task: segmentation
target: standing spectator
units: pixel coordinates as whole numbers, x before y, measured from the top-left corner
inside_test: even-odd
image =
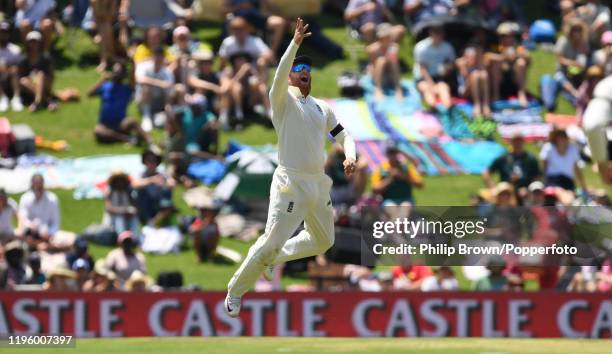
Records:
[[[119,1],[115,0],[89,0],[91,10],[94,20],[95,28],[99,37],[100,53],[100,62],[96,70],[102,72],[106,70],[110,64],[112,59],[115,55],[117,43],[115,43],[114,28],[113,28],[115,19],[118,12]]]
[[[126,76],[126,69],[124,65],[120,63],[115,63],[112,68],[112,75],[102,77],[100,81],[91,88],[88,93],[89,97],[100,96],[100,110],[98,122],[94,130],[94,134],[97,141],[101,143],[124,142],[135,144],[140,140],[149,143],[151,139],[134,118],[127,117],[127,109],[132,96],[133,88],[129,85],[124,83]]]
[[[9,198],[5,190],[0,187],[0,245],[5,244],[13,240],[16,236],[14,225],[17,220],[17,212],[18,208],[17,204],[14,200]]]
[[[544,172],[545,182],[546,186],[553,186],[562,188],[571,191],[575,191],[575,179],[577,179],[583,191],[587,191],[587,185],[579,165],[580,159],[580,153],[578,148],[575,144],[571,143],[565,130],[555,129],[550,133],[548,142],[544,144],[540,152],[540,159],[542,162],[542,171]]]
[[[384,23],[389,24],[388,34],[391,40],[396,42],[400,42],[406,30],[404,26],[400,25],[390,25],[393,19],[393,15],[383,0],[350,0],[346,8],[344,15],[345,21],[352,27],[358,30],[365,42],[369,44],[375,42],[377,35],[377,27]]]
[[[15,286],[16,286],[26,283],[26,267],[24,263],[24,254],[25,256],[24,248],[21,241],[15,240],[8,243],[4,248],[4,257],[6,264],[0,263],[0,289],[7,290],[14,290]]]
[[[41,39],[43,43],[42,50],[47,51],[51,48],[53,35],[56,28],[54,11],[56,6],[56,0],[15,0],[15,6],[17,10],[15,17],[15,22],[19,28],[23,41],[28,33],[34,30],[38,31],[43,34]]]
[[[109,252],[105,259],[106,268],[116,274],[118,281],[122,284],[127,281],[134,271],[146,272],[145,258],[143,254],[136,251],[137,242],[130,231],[125,231],[118,236],[118,243],[119,247]]]
[[[3,20],[0,24],[0,112],[4,112],[8,110],[9,106],[9,99],[4,91],[4,87],[11,87],[13,96],[10,102],[11,109],[16,112],[23,111],[23,106],[20,95],[20,88],[18,74],[18,65],[21,59],[21,48],[17,45],[9,41],[11,25],[7,22]]]
[[[366,48],[370,61],[369,70],[375,84],[375,97],[380,100],[384,98],[384,88],[393,88],[397,99],[402,100],[404,96],[401,84],[401,75],[398,55],[399,47],[397,43],[392,41],[392,26],[387,23],[378,24],[376,35],[378,39]]]
[[[26,35],[26,52],[19,64],[19,72],[20,84],[25,93],[34,99],[29,108],[30,112],[35,112],[39,110],[43,104],[46,104],[48,110],[53,111],[57,109],[57,103],[53,94],[54,69],[51,57],[43,51],[41,33],[37,31],[32,31]]]
[[[538,160],[531,154],[524,149],[525,141],[522,135],[518,134],[513,136],[510,142],[510,151],[494,160],[488,168],[483,172],[482,177],[488,187],[493,188],[495,184],[492,178],[492,174],[498,174],[501,182],[510,182],[518,192],[521,188],[526,188],[537,179],[541,176]]]
[[[594,64],[599,66],[602,68],[604,76],[612,75],[612,29],[603,33],[601,37],[601,49],[594,52],[593,57]]]
[[[232,34],[224,39],[219,49],[219,55],[221,58],[221,69],[225,68],[230,61],[230,58],[235,55],[244,53],[248,54],[250,58],[256,65],[260,78],[265,78],[268,65],[273,61],[273,53],[269,47],[265,44],[261,38],[249,34],[248,23],[243,17],[236,17],[230,21],[230,33]]]
[[[33,249],[40,247],[46,247],[58,230],[60,226],[60,212],[58,198],[53,192],[45,190],[43,175],[35,174],[31,179],[31,190],[22,195],[19,204],[19,221],[20,227],[26,238],[28,245]]]
[[[530,58],[528,50],[517,43],[517,37],[520,32],[520,28],[518,24],[509,22],[503,22],[497,28],[497,33],[499,37],[499,42],[498,51],[488,55],[491,74],[493,97],[493,101],[495,101],[513,96],[517,96],[520,104],[525,108],[528,104],[527,92],[525,88],[528,68],[530,63]]]
[[[588,40],[589,33],[587,24],[577,18],[567,22],[564,28],[564,35],[559,38],[556,44],[556,51],[558,55],[558,62],[557,71],[555,75],[555,80],[559,83],[561,90],[569,95],[569,99],[572,104],[576,105],[579,95],[578,89],[585,77],[586,70],[588,67],[590,59],[590,48]],[[555,106],[552,102],[549,106]]]
[[[413,165],[409,160],[404,163],[400,159],[401,151],[394,145],[390,145],[386,147],[385,152],[387,158],[377,169],[372,176],[372,188],[375,193],[381,195],[383,199],[383,206],[395,206],[410,205],[414,204],[413,188],[422,188],[423,184],[422,178]]]
[[[166,66],[164,51],[160,46],[153,50],[153,61],[140,64],[137,68],[136,73],[136,99],[139,105],[140,110],[143,116],[142,121],[142,129],[147,133],[152,130],[154,124],[160,126],[164,123],[156,118],[154,123],[152,118],[154,114],[162,112],[174,86],[175,79],[173,74],[170,69]]]
[[[110,225],[115,233],[119,234],[127,230],[131,231],[135,235],[139,234],[138,211],[133,200],[131,184],[129,176],[121,172],[115,172],[108,179],[108,190],[105,197],[105,223]]]
[[[142,162],[145,166],[145,170],[140,179],[133,181],[132,185],[136,192],[136,204],[140,221],[143,225],[148,223],[159,211],[159,204],[162,199],[172,199],[172,189],[175,184],[174,180],[157,170],[162,161],[161,154],[156,147],[153,146],[143,152],[142,157]]]
[[[218,226],[216,222],[216,216],[218,215],[221,205],[213,200],[212,196],[208,195],[203,195],[198,197],[194,206],[198,209],[199,216],[189,227],[189,234],[192,238],[194,243],[194,247],[199,262],[206,262],[213,257],[220,239],[220,235]]]
[[[425,292],[438,291],[455,291],[459,289],[459,285],[457,280],[454,275],[452,268],[448,266],[435,266],[437,267],[432,267],[433,275],[430,276],[424,279],[423,280],[420,286],[420,290]]]
[[[233,14],[236,17],[243,17],[253,28],[264,29],[269,33],[268,41],[273,54],[276,55],[279,50],[286,33],[287,25],[287,21],[283,18],[279,16],[269,14],[264,10],[268,7],[267,0],[224,0],[224,12]]]
[[[484,50],[479,46],[474,46],[465,48],[463,56],[457,59],[457,64],[459,75],[459,92],[463,97],[471,99],[474,105],[473,116],[478,117],[483,115],[486,117],[491,117],[490,96],[490,88],[491,88],[489,76],[485,66]]]
[[[416,44],[414,51],[415,62],[414,69],[414,76],[417,82],[417,88],[423,96],[426,103],[430,108],[435,108],[438,98],[447,110],[452,106],[451,97],[451,90],[455,86],[453,81],[454,77],[453,73],[456,56],[453,48],[449,43],[444,40],[444,33],[442,27],[432,27],[429,31],[429,37],[422,40]]]

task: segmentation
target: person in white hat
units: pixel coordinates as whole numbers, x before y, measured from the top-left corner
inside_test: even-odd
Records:
[[[44,52],[41,33],[37,31],[30,31],[26,37],[26,46],[25,54],[18,66],[18,72],[19,80],[23,93],[33,97],[33,101],[29,108],[31,112],[39,111],[45,104],[49,111],[54,111],[57,107],[57,103],[53,96],[54,69],[52,59],[48,53]]]
[[[295,57],[303,40],[311,35],[305,22],[298,17],[293,39],[281,59],[269,94],[272,107],[272,122],[278,136],[279,154],[279,165],[275,171],[270,191],[270,204],[265,232],[250,249],[248,255],[229,282],[225,308],[230,317],[239,316],[242,296],[253,286],[260,275],[265,271],[264,276],[271,279],[273,265],[323,253],[333,245],[334,239],[333,207],[330,198],[331,178],[324,174],[325,148],[328,133],[344,146],[346,159],[344,163],[345,172],[349,177],[356,169],[355,142],[338,122],[333,112],[325,102],[311,96],[311,60],[306,57]],[[290,238],[303,220],[306,227],[296,237]]]

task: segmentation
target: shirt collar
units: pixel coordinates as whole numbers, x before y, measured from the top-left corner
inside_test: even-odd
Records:
[[[299,99],[303,99],[306,98],[302,93],[298,86],[289,86],[289,92],[293,94],[293,95]]]

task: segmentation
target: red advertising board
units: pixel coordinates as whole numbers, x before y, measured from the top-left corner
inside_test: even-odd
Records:
[[[239,319],[232,319],[225,314],[223,307],[224,293],[215,292],[114,293],[1,292],[0,297],[0,334],[49,334],[60,333],[86,337],[131,336],[331,336],[445,336],[610,338],[612,330],[612,296],[607,294],[537,293],[478,293],[468,292],[438,293],[397,292],[381,293],[353,292],[325,293],[251,293],[243,299],[243,309]]]

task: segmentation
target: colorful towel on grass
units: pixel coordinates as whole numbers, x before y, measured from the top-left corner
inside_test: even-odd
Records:
[[[498,143],[490,141],[480,141],[472,143],[467,143],[455,141],[453,141],[442,144],[443,150],[467,173],[479,174],[487,168],[489,167],[493,160],[505,152],[505,149]]]
[[[363,100],[337,99],[327,101],[331,107],[340,122],[347,130],[355,140],[381,140],[385,139],[385,134],[376,126],[371,118],[370,112],[367,103]]]
[[[398,143],[398,147],[409,156],[414,163],[416,168],[422,173],[430,175],[454,174],[463,172],[462,168],[447,154],[439,143],[433,142],[413,142],[403,141]],[[370,171],[373,171],[386,159],[384,151],[384,142],[370,140],[368,141],[359,141],[356,143],[358,152],[366,161]]]
[[[550,113],[546,113],[544,120],[548,123],[557,127],[562,128],[567,128],[571,126],[579,126],[579,120],[577,116],[573,115],[567,115]]]
[[[498,132],[503,139],[508,140],[514,136],[519,135],[523,136],[527,141],[542,141],[547,140],[552,127],[550,124],[544,123],[534,123],[530,124],[520,124],[500,125],[497,126]]]

